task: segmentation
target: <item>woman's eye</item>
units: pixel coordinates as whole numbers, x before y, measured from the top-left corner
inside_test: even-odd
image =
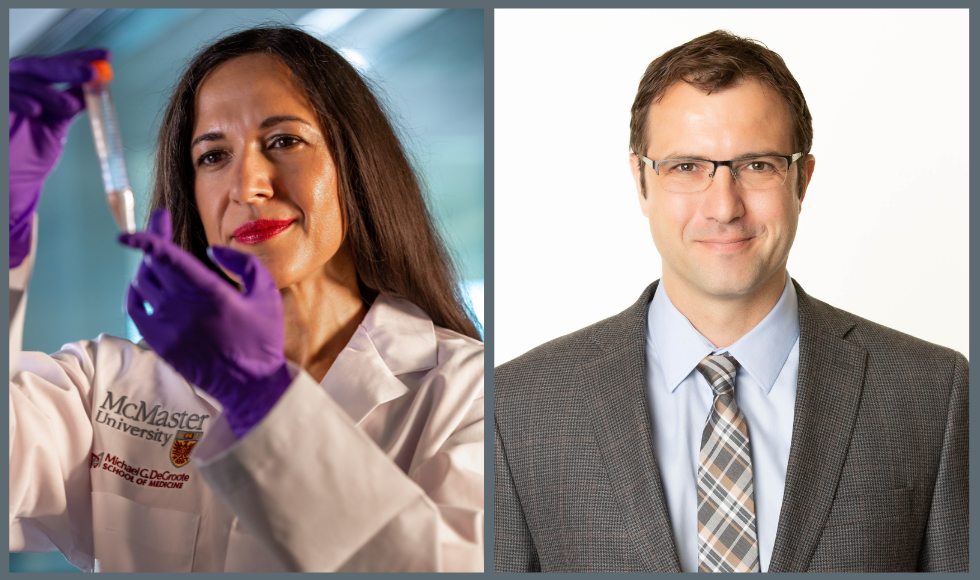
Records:
[[[215,165],[224,159],[225,152],[216,150],[212,151],[209,151],[200,156],[197,161],[197,166],[208,165]]]
[[[301,142],[299,138],[289,135],[279,135],[273,139],[270,148],[286,148],[291,147]]]

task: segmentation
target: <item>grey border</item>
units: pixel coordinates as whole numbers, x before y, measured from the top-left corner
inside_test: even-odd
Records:
[[[484,306],[485,414],[488,420],[489,432],[494,431],[493,394],[494,318],[493,296],[494,266],[493,258],[494,224],[494,165],[493,161],[494,135],[493,129],[494,123],[494,10],[487,8],[484,13],[485,22],[484,33],[485,37],[484,54],[485,85],[484,108],[485,127],[484,192],[485,197],[484,214],[484,246],[485,250],[484,265]],[[494,474],[493,455],[493,438],[485,436],[484,525],[484,571],[493,573],[493,478]],[[486,401],[490,401],[490,412],[486,414],[487,406]],[[487,360],[491,362],[490,366],[485,365]],[[487,501],[488,496],[492,499]]]
[[[0,100],[7,103],[9,111],[9,77],[0,76]],[[7,442],[9,447],[9,413],[0,419],[5,433],[3,440]],[[6,146],[0,147],[6,154],[2,157],[8,162],[4,164],[5,172],[9,176],[9,137]],[[7,217],[4,221],[9,222],[9,191],[7,191],[8,203],[0,204],[0,214]],[[5,552],[3,557],[5,564],[0,572],[0,576],[5,576],[9,574],[9,552]],[[4,10],[3,14],[4,26],[3,30],[9,41],[9,10]],[[8,250],[1,255],[7,258],[8,267],[9,271],[9,236],[0,241],[0,246]],[[6,469],[8,476],[2,484],[2,488],[9,493],[9,461]],[[9,335],[2,339],[4,351],[9,353]],[[6,364],[9,373],[10,360],[9,355]],[[9,286],[6,294],[9,302]],[[8,329],[10,315],[8,310]],[[9,545],[9,527],[8,529],[8,547]]]
[[[415,7],[483,8],[485,12],[485,237],[485,322],[486,356],[493,362],[494,345],[493,272],[494,207],[493,184],[493,95],[494,91],[493,58],[493,8],[600,8],[598,0],[580,0],[519,2],[514,0],[444,0],[416,3]],[[839,0],[821,3],[820,8],[971,8],[976,2],[961,0],[926,7],[923,2],[867,0],[857,3]],[[704,0],[689,3],[684,7],[699,8],[815,8],[815,2],[781,2],[773,0],[758,0],[743,2],[737,7],[718,0]],[[492,573],[493,533],[493,503],[485,502],[486,515],[485,526],[486,538],[485,561],[487,573]],[[259,8],[267,6],[269,2],[222,0],[208,3],[210,8]],[[648,8],[667,7],[667,3],[636,0],[619,0],[607,8]],[[492,499],[493,482],[492,442],[485,442],[486,462],[485,490]],[[291,5],[316,7],[347,6],[352,2],[302,0]],[[104,7],[147,7],[144,0],[132,0],[128,2],[103,2]],[[406,7],[407,3],[394,0],[377,0],[370,5],[377,8]],[[972,42],[970,72],[975,80],[980,52]],[[493,400],[493,366],[486,370],[486,388],[489,402]],[[971,81],[971,108],[980,108],[979,85]],[[45,2],[46,7],[80,7],[77,2],[60,0]],[[980,446],[975,433],[971,432],[971,460],[975,460]],[[974,533],[971,544],[971,567],[976,569],[977,538]],[[973,310],[970,317],[971,330],[979,328],[980,315]],[[976,256],[980,248],[980,241],[975,237],[970,243],[971,256]],[[980,295],[976,277],[971,275],[971,297]],[[979,210],[974,203],[970,211],[971,223],[976,222]],[[977,497],[977,486],[971,470],[971,497]],[[970,125],[971,136],[978,136],[975,114]],[[8,100],[8,83],[4,82],[1,88],[4,102]],[[8,3],[7,7],[28,7],[26,1]],[[975,399],[970,405],[970,417],[977,416]],[[895,90],[901,90],[911,79],[901,79]],[[9,31],[9,13],[4,13],[5,31]],[[5,203],[0,213],[9,217],[9,207]],[[0,576],[8,576],[9,562],[0,572]],[[971,168],[980,168],[980,159],[971,162]],[[493,412],[489,416],[489,429],[493,429]],[[184,2],[171,7],[192,7]],[[913,80],[922,71],[911,71]],[[9,351],[9,337],[2,340]],[[971,530],[976,518],[975,512],[971,517]],[[9,488],[9,480],[1,484],[4,489]],[[1,423],[6,425],[10,422],[7,416]],[[971,378],[971,389],[977,382]],[[971,193],[978,189],[971,184]]]

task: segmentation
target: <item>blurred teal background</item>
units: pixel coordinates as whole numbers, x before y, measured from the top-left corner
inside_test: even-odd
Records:
[[[343,53],[378,89],[427,188],[430,204],[446,240],[457,257],[463,284],[482,326],[484,261],[484,23],[482,10],[404,9],[376,10],[352,9],[216,10],[192,9],[10,9],[10,56],[41,55],[95,46],[112,49],[114,76],[111,86],[137,206],[137,225],[143,226],[151,183],[153,145],[169,90],[193,53],[228,32],[271,22],[298,24]],[[64,344],[103,333],[137,338],[122,306],[124,290],[141,256],[115,243],[117,230],[107,207],[87,116],[83,114],[73,125],[60,164],[45,185],[39,208],[40,221],[37,260],[31,280],[23,349],[54,353]],[[78,571],[59,554],[10,554],[10,571]]]

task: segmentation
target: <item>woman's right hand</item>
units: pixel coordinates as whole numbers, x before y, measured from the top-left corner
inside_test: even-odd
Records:
[[[169,212],[162,207],[152,214],[146,231],[119,235],[120,243],[145,251],[144,260],[128,290],[127,309],[135,325],[151,348],[189,382],[201,388],[220,402],[232,432],[240,438],[265,417],[292,381],[286,366],[282,299],[274,279],[257,257],[225,247],[212,246],[209,250],[212,261],[243,281],[241,291],[222,279],[195,257],[172,242],[172,228]],[[151,305],[152,314],[145,310],[144,303]]]
[[[44,179],[51,173],[61,154],[71,121],[85,106],[80,84],[92,79],[95,73],[89,63],[96,60],[107,60],[111,58],[110,51],[103,49],[91,49],[45,57],[26,57],[9,61],[10,121],[9,147],[10,253],[10,267],[18,266],[30,251],[31,227]],[[52,83],[67,83],[70,87],[62,92],[53,88]]]

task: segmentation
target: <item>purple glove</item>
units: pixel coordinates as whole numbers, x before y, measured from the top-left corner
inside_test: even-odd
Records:
[[[291,382],[285,362],[283,309],[281,295],[271,275],[256,257],[224,247],[209,247],[209,254],[214,262],[241,279],[244,289],[241,293],[189,253],[172,243],[170,212],[162,208],[154,212],[147,231],[120,235],[120,243],[145,251],[145,258],[128,290],[127,305],[129,314],[149,345],[187,380],[201,388],[220,402],[233,432],[241,438],[268,413]],[[152,314],[146,314],[144,301],[152,307]]]
[[[92,79],[95,73],[88,62],[112,58],[108,50],[93,49],[46,57],[30,57],[11,60],[9,64],[10,117],[9,160],[10,165],[9,182],[10,267],[19,266],[30,251],[31,227],[44,179],[51,173],[60,156],[71,121],[85,107],[80,84]],[[50,85],[64,82],[73,86],[67,91],[58,91]]]

